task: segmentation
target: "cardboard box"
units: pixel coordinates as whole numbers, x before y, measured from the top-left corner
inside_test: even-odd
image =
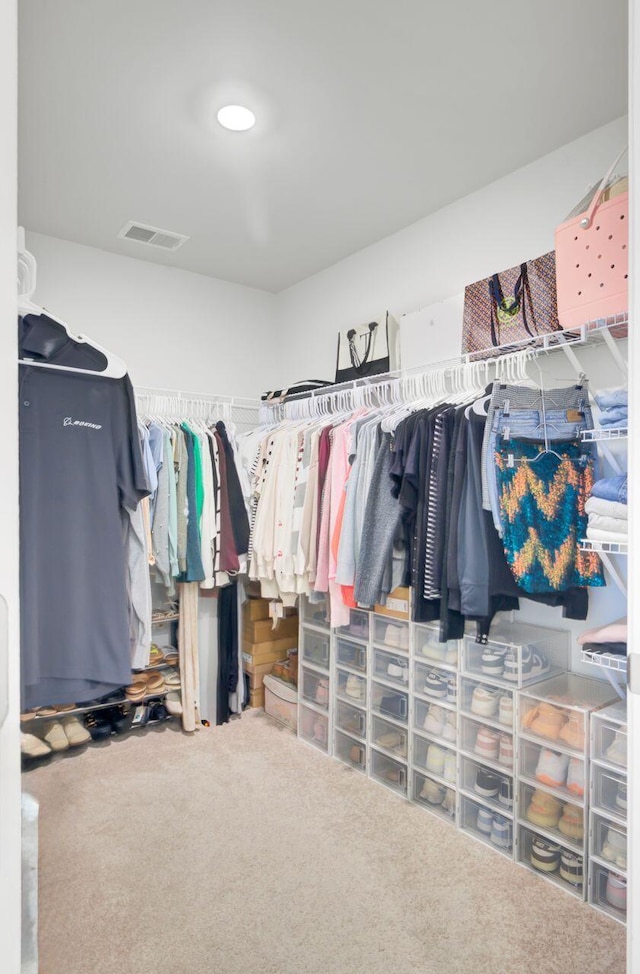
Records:
[[[265,599],[252,599],[247,600],[242,606],[242,610],[243,622],[249,622],[269,619],[269,601]]]
[[[242,645],[242,650],[243,664],[247,664],[258,665],[276,661],[287,658],[287,650],[296,648],[298,644],[297,633],[296,636],[260,643],[255,643],[243,638]]]
[[[297,616],[291,617],[279,620],[277,628],[272,628],[272,621],[269,619],[253,621],[243,619],[243,638],[253,643],[261,643],[276,640],[280,640],[284,638],[293,636],[297,637],[298,631],[298,620]]]
[[[265,693],[264,686],[260,688],[255,690],[250,690],[250,696],[249,703],[252,708],[264,708],[265,698]]]
[[[398,587],[389,594],[385,607],[376,603],[374,611],[378,614],[404,620],[410,620],[410,589],[407,587]]]
[[[272,661],[260,664],[246,663],[243,660],[243,669],[248,675],[250,689],[260,689],[263,685],[264,677],[270,674],[276,661]]]

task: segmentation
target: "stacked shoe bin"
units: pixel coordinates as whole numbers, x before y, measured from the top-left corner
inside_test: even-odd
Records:
[[[591,739],[589,861],[588,896],[590,904],[621,922],[626,923],[627,887],[627,727],[626,702],[620,701],[591,714]]]
[[[517,690],[567,669],[569,654],[569,638],[566,632],[524,624],[503,621],[492,627],[490,639],[483,644],[470,635],[464,636],[462,668],[459,679],[459,813],[459,828],[510,858],[514,857],[517,795],[516,774],[517,739],[515,718]]]
[[[334,757],[360,772],[366,773],[368,765],[367,742],[368,668],[369,653],[370,614],[360,610],[351,610],[349,624],[335,631],[335,666],[333,711],[334,723]]]
[[[410,627],[408,621],[372,614],[371,620],[369,733],[368,761],[370,777],[384,785],[405,798],[409,796],[409,685],[410,663]]]
[[[588,879],[588,843],[589,720],[592,713],[611,703],[615,693],[609,684],[570,673],[565,673],[519,691],[517,713],[519,732],[517,819],[517,862],[581,899],[585,899]]]
[[[458,670],[462,646],[461,641],[455,640],[445,643],[439,642],[439,624],[413,624],[411,703],[411,769],[410,796],[412,801],[448,822],[456,823],[458,762]]]
[[[331,722],[331,688],[332,636],[329,627],[327,607],[325,602],[313,603],[301,598],[301,612],[299,638],[299,676],[298,737],[329,755],[331,746],[330,732]]]

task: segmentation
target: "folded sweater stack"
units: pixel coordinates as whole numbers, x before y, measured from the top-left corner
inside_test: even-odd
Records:
[[[593,394],[600,411],[598,419],[601,428],[626,428],[628,424],[628,389],[624,388],[606,389]]]
[[[591,540],[617,542],[626,541],[628,534],[627,503],[627,473],[598,481],[594,484],[591,494],[585,505],[585,510],[588,516],[587,538]]]
[[[603,653],[610,653],[616,655],[627,655],[627,618],[623,617],[611,623],[585,631],[578,638],[578,644],[590,652]]]

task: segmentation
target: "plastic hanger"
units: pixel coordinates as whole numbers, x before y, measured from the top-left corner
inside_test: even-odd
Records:
[[[69,339],[79,346],[85,345],[98,352],[104,357],[107,366],[102,370],[96,370],[59,365],[26,357],[18,360],[19,364],[31,367],[112,378],[122,378],[128,373],[124,361],[95,342],[90,340],[86,336],[73,334],[65,323],[43,308],[33,302],[32,297],[35,290],[37,277],[37,265],[35,257],[26,250],[24,228],[18,228],[18,312],[23,317],[30,315],[46,318],[62,328]]]

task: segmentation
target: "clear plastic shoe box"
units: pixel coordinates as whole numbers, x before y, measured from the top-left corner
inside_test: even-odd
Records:
[[[362,673],[366,673],[367,669],[367,649],[366,645],[340,637],[336,637],[336,660],[338,665]]]
[[[464,755],[461,754],[458,786],[460,794],[476,802],[492,809],[497,813],[512,817],[514,812],[515,802],[513,778],[508,773],[498,771]],[[477,791],[478,781],[482,787],[482,780],[488,775],[492,776],[496,781],[497,794],[487,794],[487,788],[485,787],[482,794]],[[511,803],[507,800],[511,797]]]
[[[516,861],[530,871],[552,883],[581,900],[585,899],[587,887],[587,857],[581,855],[570,845],[565,842],[552,841],[543,833],[531,826],[517,825],[518,834],[516,850]],[[542,859],[535,856],[534,839],[542,844]],[[548,868],[542,869],[534,865],[535,860]]]
[[[518,787],[518,818],[520,823],[546,837],[552,842],[561,843],[570,847],[580,855],[586,856],[588,827],[586,820],[586,810],[583,806],[567,801],[563,801],[542,786],[536,787],[520,781]]]
[[[491,628],[490,638],[486,644],[476,642],[473,636],[466,634],[463,643],[463,672],[480,677],[485,681],[513,689],[522,687],[566,670],[569,662],[570,638],[567,631],[540,627],[528,624],[500,621]]]
[[[455,787],[451,786],[435,777],[414,768],[412,772],[411,789],[411,801],[432,813],[446,822],[455,824],[457,819],[457,799]]]
[[[553,742],[541,744],[519,737],[519,778],[534,787],[544,787],[547,791],[563,800],[583,807],[586,803],[585,797],[587,784],[585,780],[586,760],[567,751],[554,748]]]
[[[407,688],[409,683],[409,661],[408,657],[395,652],[374,647],[372,657],[372,676],[377,680],[401,688]]]
[[[626,875],[627,865],[627,831],[626,827],[612,821],[593,811],[591,815],[590,836],[590,847],[592,857],[596,857],[616,871]]]
[[[306,625],[323,629],[329,629],[329,621],[328,606],[326,600],[317,603],[313,603],[305,596],[301,596],[300,601],[300,613],[302,622]]]
[[[475,678],[471,678],[463,675],[460,679],[459,700],[459,708],[461,713],[475,720],[480,721],[500,731],[513,732],[514,726],[515,701],[513,691],[493,686]]]
[[[480,719],[474,717],[473,719],[460,715],[460,751],[467,756],[500,772],[513,775],[515,765],[514,736],[503,730],[498,731],[486,726]]]
[[[354,705],[341,700],[337,700],[335,706],[335,723],[336,727],[348,735],[356,737],[362,741],[366,741],[366,726],[367,718],[366,711]]]
[[[298,735],[301,739],[327,753],[329,749],[329,719],[327,714],[323,714],[300,703],[299,706],[299,714]]]
[[[373,614],[373,643],[378,646],[389,648],[399,652],[409,653],[410,645],[410,632],[409,623],[401,620],[397,620],[384,616]]]
[[[627,915],[627,881],[626,876],[616,872],[615,869],[603,865],[597,862],[591,862],[589,873],[589,903],[604,913],[625,924]]]
[[[330,637],[329,633],[322,633],[306,628],[303,626],[300,633],[300,650],[301,662],[306,663],[324,670],[328,672],[330,665]]]
[[[334,755],[337,759],[358,771],[366,774],[367,766],[367,749],[364,743],[351,736],[344,733],[336,728],[334,738]]]
[[[457,724],[457,713],[455,707],[446,702],[436,701],[430,702],[416,698],[413,707],[413,722],[414,732],[437,740],[450,747],[456,747],[458,739]]]
[[[369,636],[370,618],[370,612],[359,609],[350,609],[350,623],[335,630],[339,636],[344,636],[350,639],[354,639],[368,643]]]
[[[512,859],[514,846],[513,837],[514,824],[511,814],[499,811],[477,799],[471,798],[464,794],[459,795],[459,829],[510,859]]]
[[[336,670],[336,691],[337,697],[350,701],[364,708],[367,704],[367,681],[366,676],[337,667]]]
[[[541,743],[545,746],[587,759],[590,750],[589,731],[589,715],[612,702],[616,694],[610,685],[602,681],[590,679],[573,673],[566,673],[521,691],[518,695],[519,729],[520,737]]]
[[[414,732],[413,743],[413,767],[421,773],[426,773],[442,783],[452,787],[456,787],[457,775],[457,753],[454,747],[419,735]]]
[[[329,679],[316,671],[303,666],[300,669],[300,692],[303,700],[325,711],[329,710]]]
[[[591,725],[592,759],[601,763],[626,772],[627,762],[627,715],[625,702],[617,701],[609,706],[599,710],[591,715]]]
[[[371,733],[370,737],[371,745],[395,758],[406,762],[408,758],[408,730],[374,714],[371,718]]]
[[[437,666],[454,671],[458,669],[461,657],[462,640],[453,640],[443,643],[439,641],[439,624],[414,624],[414,657],[418,660],[424,660],[427,666]]]
[[[369,748],[369,757],[370,777],[406,798],[408,794],[408,770],[406,764],[374,748]]]
[[[408,693],[400,691],[379,683],[374,680],[371,683],[371,702],[372,712],[378,714],[399,724],[408,725],[409,703]]]
[[[625,824],[627,816],[627,782],[626,773],[612,770],[599,764],[592,760],[591,765],[591,806],[594,810],[603,812],[614,821]]]
[[[627,718],[626,700],[616,702],[591,714],[590,725],[591,754],[590,789],[591,808],[590,815],[590,831],[589,900],[590,904],[622,923],[626,923],[627,889]]]

